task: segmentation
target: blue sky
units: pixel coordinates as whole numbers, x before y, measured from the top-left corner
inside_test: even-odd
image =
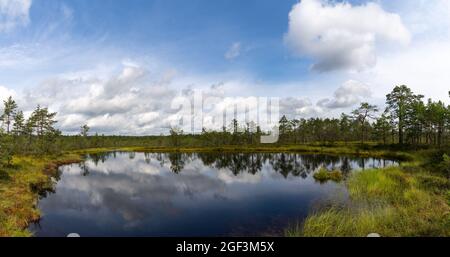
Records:
[[[187,89],[209,90],[211,95],[220,92],[224,96],[266,96],[286,98],[287,113],[300,117],[337,115],[354,107],[359,101],[366,100],[382,106],[384,95],[396,84],[407,84],[422,94],[448,102],[446,95],[450,81],[444,73],[448,66],[450,4],[446,0],[350,1],[307,0],[301,2],[294,0],[192,0],[188,1],[178,0],[0,0],[0,99],[11,93],[26,110],[37,104],[43,104],[59,112],[63,130],[72,131],[76,123],[85,121],[100,130],[122,133],[153,133],[156,125],[147,124],[118,129],[104,125],[123,120],[117,110],[136,109],[142,99],[130,99],[135,105],[118,101],[132,92],[154,91],[157,86],[161,95],[172,97]],[[162,117],[165,112],[160,110],[161,106],[149,106],[150,110],[138,110],[127,114],[141,117]],[[109,107],[95,115],[84,110],[100,101]],[[121,84],[113,90],[117,94],[106,97],[100,93],[111,89],[110,84]],[[148,93],[147,98],[152,99],[158,94]]]
[[[214,73],[226,71],[247,71],[264,80],[284,80],[288,76],[306,76],[308,64],[303,61],[292,58],[283,43],[283,35],[287,29],[287,14],[296,1],[229,1],[225,0],[209,1],[163,1],[141,0],[122,1],[112,0],[92,1],[88,0],[72,1],[35,0],[30,10],[30,24],[26,27],[8,34],[1,40],[4,46],[12,43],[31,44],[44,44],[59,48],[63,46],[75,47],[79,46],[87,50],[108,48],[120,57],[119,51],[127,58],[138,58],[144,55],[150,55],[179,64],[185,71],[203,73]],[[224,58],[224,54],[233,42],[240,42],[243,54],[238,60],[230,61]],[[49,35],[41,36],[47,32],[52,25],[56,27]],[[68,20],[64,11],[72,13],[73,17]]]

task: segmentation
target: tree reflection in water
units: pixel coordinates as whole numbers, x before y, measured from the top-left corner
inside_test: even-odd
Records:
[[[309,174],[321,167],[325,167],[331,170],[340,170],[345,176],[355,169],[365,170],[367,168],[381,168],[393,165],[397,162],[391,160],[372,158],[311,154],[281,153],[220,153],[214,152],[188,153],[172,152],[170,153],[144,153],[144,159],[147,164],[150,164],[151,160],[156,160],[162,168],[166,163],[170,163],[170,170],[177,174],[183,171],[187,164],[197,159],[201,160],[204,165],[217,169],[228,169],[236,176],[242,173],[246,172],[254,175],[261,171],[264,165],[267,164],[274,170],[286,178],[289,176],[307,178]],[[103,163],[109,158],[116,158],[116,152],[88,154],[87,158],[93,161],[97,166],[99,162]],[[89,171],[85,165],[80,164],[84,175],[88,175]],[[137,153],[131,152],[128,155],[130,159],[134,159]]]

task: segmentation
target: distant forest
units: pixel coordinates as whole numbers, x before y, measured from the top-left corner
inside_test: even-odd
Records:
[[[403,85],[394,88],[386,97],[386,105],[384,109],[368,103],[361,103],[359,107],[350,113],[342,115],[338,118],[321,118],[297,119],[289,120],[285,115],[280,119],[279,124],[280,137],[278,145],[318,143],[355,142],[377,142],[381,144],[418,145],[437,147],[449,146],[450,137],[450,106],[440,101],[424,100],[424,96],[413,92],[407,86]],[[76,136],[65,136],[55,127],[57,114],[50,111],[38,105],[27,120],[14,100],[10,97],[4,101],[4,105],[0,118],[1,123],[0,132],[0,164],[9,165],[14,155],[33,154],[39,155],[50,154],[58,154],[63,151],[90,148],[135,146],[156,147],[213,147],[229,145],[259,145],[260,136],[266,133],[252,122],[241,124],[235,119],[229,127],[217,131],[204,129],[200,134],[186,134],[175,128],[170,130],[170,136],[148,136],[138,137],[90,135],[88,125],[80,126],[80,134]]]

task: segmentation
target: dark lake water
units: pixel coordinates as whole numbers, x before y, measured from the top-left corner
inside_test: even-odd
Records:
[[[315,181],[312,175],[319,167],[324,166],[330,169],[340,169],[345,174],[359,170],[396,165],[394,161],[369,158],[341,157],[318,155],[286,154],[217,154],[205,153],[191,154],[169,153],[116,153],[89,155],[84,163],[69,165],[61,167],[54,192],[50,192],[38,203],[43,216],[39,222],[31,225],[30,229],[37,236],[65,236],[70,233],[77,233],[83,236],[239,236],[262,235],[281,235],[287,225],[302,221],[315,205],[330,198],[346,199],[345,186],[332,182],[321,184]]]

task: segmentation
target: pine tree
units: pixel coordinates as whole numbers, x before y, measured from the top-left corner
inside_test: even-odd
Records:
[[[375,113],[379,111],[378,110],[377,106],[373,105],[369,105],[371,104],[365,102],[361,103],[360,107],[352,112],[354,119],[360,124],[361,130],[361,142],[364,144],[366,132],[367,124],[366,124],[370,118],[371,119],[375,118]]]
[[[25,133],[25,122],[24,115],[22,111],[18,111],[14,118],[13,131],[12,129],[13,134],[17,136],[22,135]]]
[[[10,134],[10,128],[18,107],[16,103],[12,98],[11,96],[5,101],[4,102],[4,109],[3,113],[0,117],[0,119],[6,126],[6,133],[9,134]]]
[[[414,95],[410,88],[405,85],[400,86],[396,86],[392,91],[392,92],[386,95],[386,103],[387,105],[386,112],[389,113],[393,121],[395,121],[398,129],[399,144],[404,144],[404,131],[406,123],[408,108],[410,108],[412,103],[419,98],[424,97],[419,95]]]
[[[382,116],[377,119],[374,125],[374,131],[376,138],[380,140],[380,138],[384,145],[385,144],[387,143],[387,138],[391,130],[390,122],[389,121],[389,117],[386,116],[386,114],[382,114]]]
[[[88,136],[88,131],[89,133],[90,127],[86,124],[82,126],[81,125],[81,129],[80,134],[81,136],[86,137]]]

